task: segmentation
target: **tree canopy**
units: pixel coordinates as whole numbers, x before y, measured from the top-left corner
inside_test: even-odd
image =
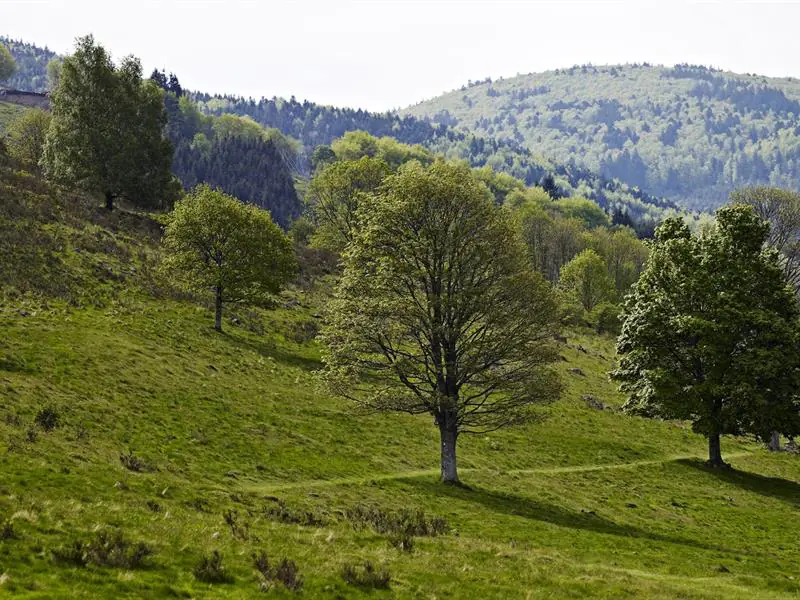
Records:
[[[7,80],[16,72],[17,68],[16,62],[8,49],[4,44],[0,43],[0,82],[3,82]]]
[[[556,300],[548,284],[530,268],[521,239],[508,214],[495,205],[486,187],[466,167],[438,162],[427,168],[411,162],[386,179],[379,192],[358,208],[359,227],[343,258],[344,270],[324,328],[326,380],[333,391],[375,409],[432,415],[440,431],[442,480],[457,483],[456,440],[461,433],[479,433],[534,419],[534,406],[558,398],[561,383],[549,366],[557,357],[553,344],[557,318]]]
[[[722,467],[720,434],[751,434],[766,440],[774,430],[791,436],[800,432],[800,408],[795,397],[798,383],[798,309],[792,289],[786,283],[776,251],[763,248],[770,226],[748,206],[732,205],[718,210],[716,228],[696,238],[682,221],[668,218],[658,229],[645,270],[626,301],[622,332],[618,342],[619,366],[612,374],[630,396],[626,406],[631,411],[662,417],[692,420],[694,430],[709,437],[709,464]]]
[[[163,265],[164,271],[191,290],[198,292],[213,292],[215,305],[215,328],[221,332],[223,305],[237,302],[263,303],[273,297],[296,273],[296,261],[291,241],[272,220],[269,213],[206,185],[201,185],[177,202],[164,234],[163,243],[166,254]]]
[[[161,90],[151,82],[143,82],[141,65],[135,57],[126,57],[117,68],[103,47],[95,44],[91,35],[77,40],[74,54],[64,59],[59,78],[59,86],[51,93],[52,121],[45,145],[44,158],[45,173],[51,179],[103,194],[108,208],[112,208],[115,199],[122,197],[139,206],[161,207],[167,205],[171,174],[172,146],[162,133],[166,120]]]

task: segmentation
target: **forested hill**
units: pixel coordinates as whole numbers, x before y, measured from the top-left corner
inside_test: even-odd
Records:
[[[800,81],[793,78],[778,79],[730,73],[704,67],[679,65],[670,68],[645,64],[597,67],[589,65],[493,81],[471,82],[459,89],[401,111],[400,116],[411,115],[481,135],[513,140],[562,164],[574,159],[580,165],[607,178],[616,178],[693,208],[708,209],[723,203],[732,188],[757,183],[796,187],[800,171]]]
[[[530,184],[544,185],[555,195],[581,195],[592,199],[610,213],[622,211],[646,227],[661,216],[663,209],[673,207],[673,203],[647,193],[641,188],[629,185],[625,181],[604,178],[570,160],[556,162],[543,158],[537,150],[533,151],[513,139],[466,132],[448,125],[391,113],[374,113],[362,110],[326,106],[307,101],[299,102],[293,97],[288,100],[278,98],[254,100],[228,95],[212,95],[196,92],[187,94],[204,113],[212,115],[233,114],[250,117],[265,127],[275,128],[301,142],[305,157],[309,159],[316,146],[328,144],[348,131],[363,130],[375,136],[390,136],[404,143],[423,145],[435,153],[444,155],[451,159],[462,159],[477,167],[488,165],[497,170],[508,173]],[[47,63],[55,56],[47,50],[33,45],[0,37],[0,43],[7,43],[20,68],[12,84],[21,89],[40,90],[47,77]],[[178,163],[184,155],[179,151]],[[302,170],[303,160],[297,163]]]

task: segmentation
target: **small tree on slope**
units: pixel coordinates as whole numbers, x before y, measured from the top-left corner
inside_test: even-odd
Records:
[[[215,304],[215,329],[221,332],[223,305],[232,302],[261,302],[278,293],[283,285],[292,278],[296,270],[296,262],[291,241],[272,220],[269,213],[202,184],[177,203],[165,232],[163,243],[166,253],[162,269],[192,291],[213,292]]]
[[[377,410],[432,415],[441,435],[441,475],[444,482],[457,483],[456,441],[461,433],[482,433],[533,419],[533,405],[557,399],[562,386],[549,365],[557,358],[552,339],[556,330],[557,308],[551,288],[529,265],[522,242],[503,210],[494,205],[485,186],[476,180],[467,168],[440,163],[427,168],[411,162],[386,180],[380,193],[359,207],[359,227],[343,256],[344,271],[329,310],[328,323],[323,333],[326,369],[323,376],[334,392]]]
[[[617,345],[621,365],[612,374],[630,396],[625,408],[645,415],[692,420],[694,430],[708,437],[710,466],[724,466],[720,446],[720,434],[751,434],[766,440],[774,429],[790,436],[800,432],[800,413],[795,393],[798,380],[798,310],[792,289],[786,284],[776,252],[762,248],[769,226],[748,207],[736,204],[718,210],[716,229],[700,237],[692,237],[687,226],[679,219],[667,219],[658,229],[645,270],[626,301],[623,328]]]

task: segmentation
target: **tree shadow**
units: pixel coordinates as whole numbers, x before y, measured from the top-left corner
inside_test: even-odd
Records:
[[[271,357],[276,361],[283,364],[296,367],[308,371],[312,371],[319,370],[322,366],[321,361],[315,358],[305,357],[281,348],[273,339],[265,339],[264,341],[247,339],[229,333],[223,330],[219,335],[223,336],[228,343],[242,349],[253,351],[265,357]]]
[[[402,481],[419,488],[426,493],[434,496],[455,498],[462,501],[480,504],[493,511],[509,515],[569,528],[624,537],[641,539],[693,547],[698,549],[722,552],[738,552],[734,549],[716,546],[691,539],[648,531],[632,526],[618,523],[597,514],[593,511],[573,511],[561,506],[547,503],[510,493],[458,486],[446,485],[436,482],[410,478]]]
[[[709,468],[703,461],[696,459],[682,459],[678,463],[714,476],[719,480],[756,493],[783,501],[800,507],[800,483],[776,477],[769,477],[745,471],[730,469]]]

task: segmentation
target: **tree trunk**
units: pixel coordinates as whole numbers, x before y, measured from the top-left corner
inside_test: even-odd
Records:
[[[459,483],[457,471],[456,444],[458,434],[455,428],[445,422],[440,424],[441,444],[441,478],[443,483],[455,484]]]
[[[722,458],[721,452],[720,435],[719,433],[714,433],[709,435],[708,440],[709,444],[709,456],[708,465],[714,468],[718,468],[726,466]]]
[[[776,431],[771,432],[771,438],[768,444],[768,450],[777,452],[781,450],[781,445],[780,434]]]
[[[105,195],[106,209],[110,211],[112,211],[114,207],[114,195],[110,192],[106,192]]]
[[[214,328],[218,331],[222,332],[222,309],[223,305],[222,290],[221,286],[217,286],[215,292],[215,324]]]

